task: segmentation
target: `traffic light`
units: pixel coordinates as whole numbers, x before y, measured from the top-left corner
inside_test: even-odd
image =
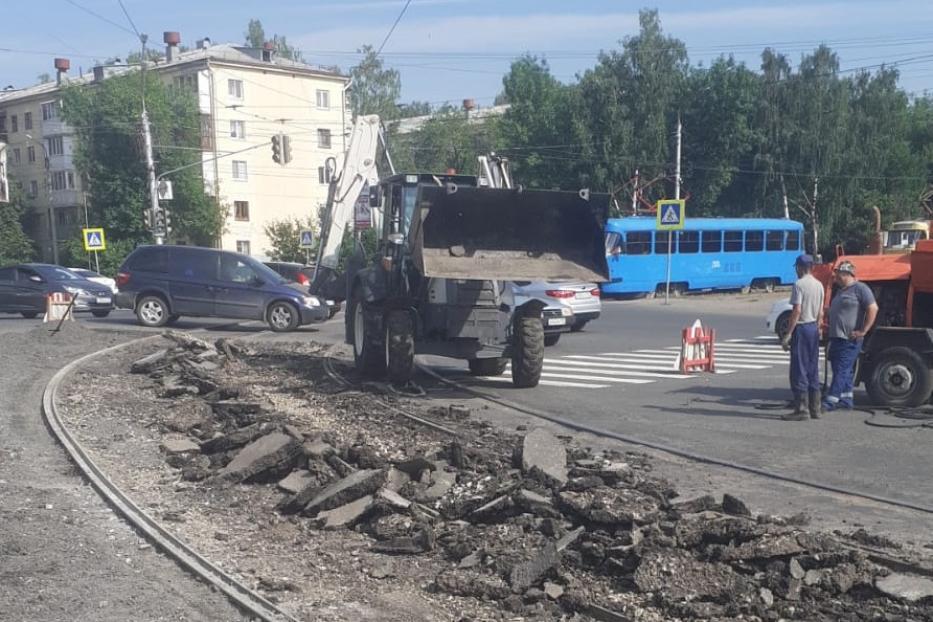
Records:
[[[283,164],[282,143],[282,135],[277,134],[272,136],[272,157],[274,162],[279,164]]]
[[[290,137],[287,135],[282,135],[282,151],[283,161],[285,164],[289,163],[292,159],[290,140]]]
[[[151,230],[153,226],[153,210],[150,208],[143,210],[143,215],[144,225],[147,229]]]
[[[154,233],[163,234],[166,232],[166,226],[165,211],[160,208],[153,211],[152,229]]]
[[[164,224],[164,228],[166,235],[170,234],[172,231],[172,226],[171,211],[167,208],[162,208],[163,218]]]

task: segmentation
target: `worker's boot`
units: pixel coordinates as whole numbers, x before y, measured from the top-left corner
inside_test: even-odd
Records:
[[[822,405],[822,396],[820,390],[811,390],[809,393],[809,418],[816,419],[820,418]]]
[[[783,416],[782,419],[786,421],[803,421],[807,419],[807,412],[806,395],[802,394],[795,396],[793,401],[794,411]]]

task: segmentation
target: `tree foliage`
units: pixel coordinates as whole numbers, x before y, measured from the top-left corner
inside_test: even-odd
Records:
[[[264,250],[273,261],[297,262],[304,263],[308,255],[308,251],[300,247],[300,232],[304,229],[317,229],[313,219],[309,217],[305,219],[296,218],[273,221],[265,226],[264,230],[273,247]],[[311,249],[311,257],[316,256],[316,249]]]
[[[399,117],[399,109],[398,102],[401,90],[401,84],[399,71],[385,68],[382,60],[378,58],[375,49],[371,46],[367,45],[358,51],[363,54],[362,60],[354,67],[350,69],[349,73],[352,80],[350,91],[351,108],[354,115],[362,115],[375,114],[385,121]]]
[[[28,209],[25,200],[24,193],[14,184],[10,184],[10,201],[6,203],[0,202],[0,265],[30,261],[34,255],[34,249],[31,241],[24,231],[23,221]]]
[[[89,185],[88,205],[91,224],[106,228],[108,239],[114,243],[122,241],[132,244],[148,240],[150,235],[144,224],[143,213],[149,206],[147,173],[140,129],[142,75],[138,72],[106,79],[103,83],[65,87],[62,98],[62,114],[77,134],[75,164],[78,172]],[[206,194],[200,171],[200,124],[196,101],[190,92],[169,87],[150,76],[145,81],[145,98],[151,127],[157,173],[192,165],[194,166],[170,175],[174,188],[174,199],[168,205],[172,212],[173,234],[169,240],[179,239],[198,245],[211,245],[221,234],[225,215],[215,199]]]
[[[260,19],[251,19],[248,24],[247,30],[244,34],[246,46],[256,48],[262,48],[264,44],[268,41]],[[296,47],[289,44],[285,36],[274,34],[272,40],[275,45],[275,50],[278,55],[284,58],[298,62],[305,62],[302,52]]]

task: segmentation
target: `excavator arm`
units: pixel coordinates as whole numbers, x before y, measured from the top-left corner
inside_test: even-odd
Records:
[[[378,179],[376,160],[377,150],[380,140],[380,118],[374,114],[357,117],[352,129],[341,169],[331,175],[327,202],[321,228],[321,238],[314,276],[311,287],[311,293],[321,295],[335,280],[345,230],[353,218],[353,208],[362,190],[370,181]],[[332,171],[336,168],[332,159],[327,168]]]

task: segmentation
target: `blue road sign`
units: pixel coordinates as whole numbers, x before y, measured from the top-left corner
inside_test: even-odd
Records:
[[[657,230],[679,230],[684,228],[685,214],[685,202],[682,198],[672,200],[659,200],[657,203]]]
[[[309,249],[313,247],[313,230],[301,230],[300,235],[300,241],[299,246],[302,248],[307,248]]]

